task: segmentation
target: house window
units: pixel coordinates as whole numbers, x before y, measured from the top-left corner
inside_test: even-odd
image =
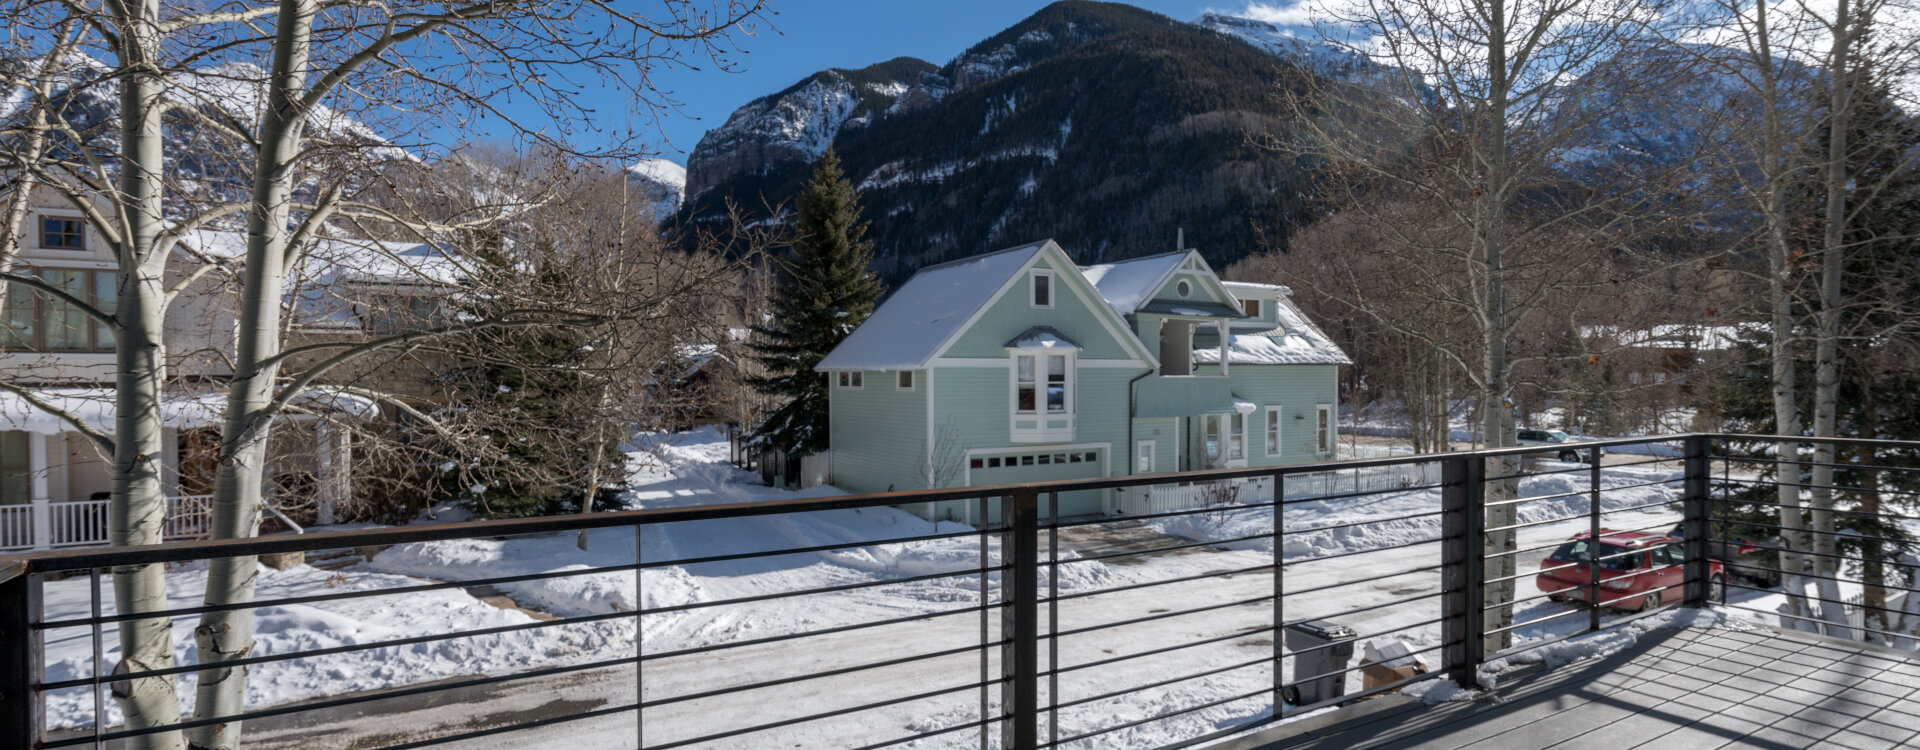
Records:
[[[1052,414],[1063,414],[1068,412],[1069,384],[1067,356],[1063,354],[1016,354],[1015,409],[1017,413],[1030,414],[1040,413],[1041,387],[1044,382],[1044,395],[1045,411]],[[1044,369],[1044,381],[1041,374]]]
[[[1036,308],[1053,308],[1051,289],[1052,273],[1043,271],[1035,271],[1032,275],[1032,306]]]
[[[910,391],[914,390],[914,375],[913,371],[900,371],[897,375],[897,390],[906,391]]]
[[[1192,291],[1192,287],[1190,282],[1183,279],[1177,283],[1176,288],[1177,294],[1182,298],[1186,298],[1190,296]]]
[[[859,389],[863,388],[863,372],[853,371],[855,372],[839,372],[837,375],[839,387],[845,389]]]
[[[1220,420],[1216,417],[1204,417],[1202,420],[1204,424],[1204,449],[1206,457],[1211,461],[1218,460],[1221,454],[1221,427]]]
[[[1235,461],[1245,460],[1246,456],[1245,445],[1246,415],[1236,412],[1229,416],[1228,437],[1228,459]]]
[[[989,468],[1000,468],[1002,459],[998,457],[992,457],[987,460]]]
[[[4,330],[0,332],[0,345],[10,349],[41,351],[113,351],[114,337],[109,326],[92,319],[78,307],[45,293],[15,285],[9,291],[4,309]],[[71,269],[40,269],[31,272],[67,293],[110,315],[114,310],[116,301],[115,272]]]
[[[56,249],[84,250],[85,246],[83,223],[81,219],[64,217],[42,216],[40,220],[41,231],[40,244],[41,248]]]
[[[1265,410],[1265,455],[1269,457],[1276,457],[1282,455],[1281,442],[1281,420],[1284,409],[1280,406],[1268,406]]]
[[[1260,300],[1256,299],[1243,300],[1243,310],[1246,317],[1253,318],[1257,318],[1261,316],[1261,309]]]
[[[1333,407],[1328,404],[1320,404],[1317,408],[1316,441],[1316,451],[1324,455],[1334,453],[1336,436],[1333,418]]]

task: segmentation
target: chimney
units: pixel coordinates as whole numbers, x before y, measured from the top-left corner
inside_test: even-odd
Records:
[[[1184,228],[1176,228],[1176,252],[1182,252],[1186,249],[1184,242]]]

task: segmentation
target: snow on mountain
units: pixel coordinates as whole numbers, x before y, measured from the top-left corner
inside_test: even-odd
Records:
[[[685,197],[687,176],[686,167],[666,159],[648,158],[626,167],[630,182],[635,187],[641,189],[648,198],[655,218],[664,219],[678,211]]]
[[[1335,29],[1321,29],[1311,25],[1282,24],[1207,11],[1190,23],[1241,40],[1283,59],[1293,62],[1323,75],[1349,79],[1357,74],[1376,70],[1378,66],[1364,56],[1345,46],[1346,40],[1336,42],[1325,39],[1322,34]]]

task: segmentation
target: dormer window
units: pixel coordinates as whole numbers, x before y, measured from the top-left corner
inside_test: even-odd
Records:
[[[1246,317],[1253,318],[1257,318],[1261,317],[1261,309],[1260,300],[1256,299],[1243,300],[1243,310]]]
[[[1031,303],[1034,308],[1053,308],[1052,291],[1052,280],[1053,274],[1049,271],[1034,271],[1031,280]]]
[[[85,249],[83,222],[78,218],[49,216],[42,216],[40,220],[40,247],[50,249],[81,250]]]

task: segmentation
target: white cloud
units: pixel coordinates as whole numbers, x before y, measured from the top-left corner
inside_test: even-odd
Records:
[[[1315,20],[1316,12],[1303,0],[1293,2],[1269,3],[1251,2],[1243,9],[1229,14],[1279,25],[1309,26]]]

